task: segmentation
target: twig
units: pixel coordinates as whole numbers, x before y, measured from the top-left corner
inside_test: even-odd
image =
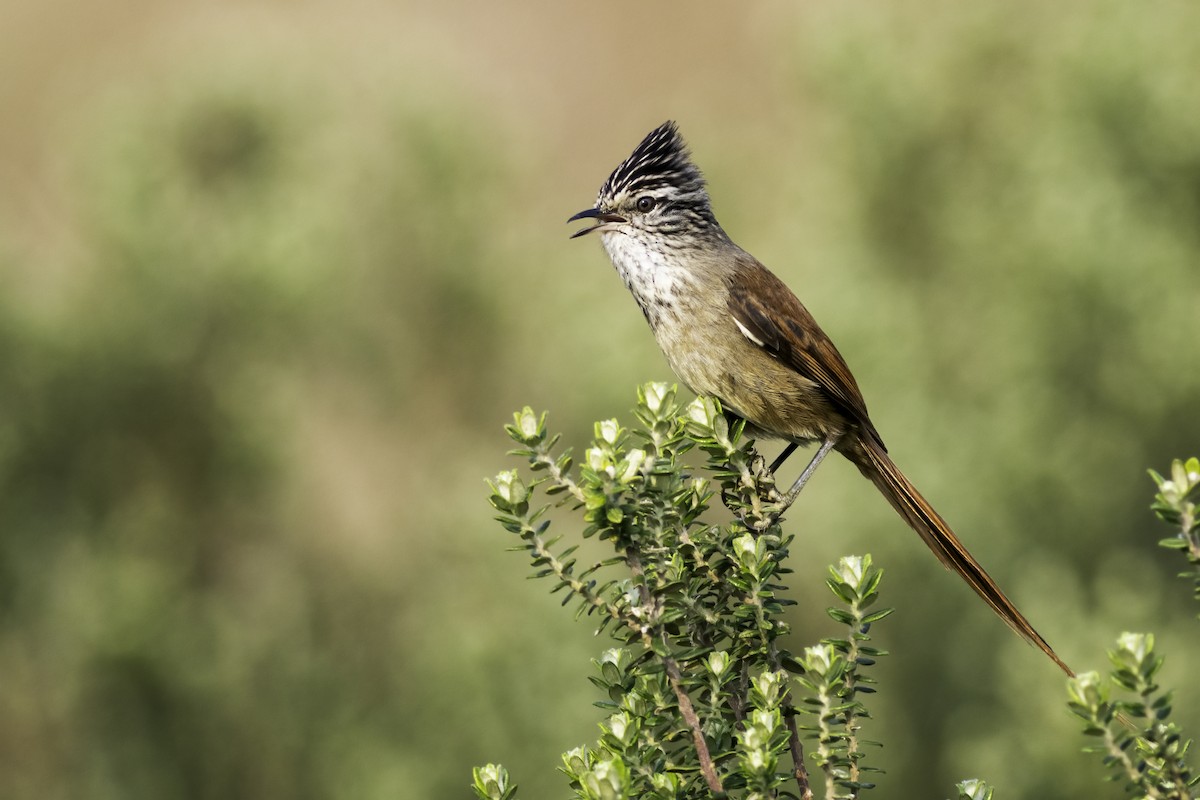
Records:
[[[793,713],[786,715],[786,721],[789,731],[789,745],[794,764],[793,775],[796,781],[803,800],[813,800],[813,794],[809,782],[808,772],[804,764],[803,746],[801,742],[795,710],[793,708]],[[790,699],[790,689],[784,696],[785,705]]]
[[[540,464],[547,469],[555,483],[566,488],[569,493],[581,504],[585,502],[585,496],[581,487],[570,477],[569,473],[560,469],[558,463],[547,451],[537,451],[534,458],[529,459],[534,466]]]
[[[702,730],[700,720],[682,684],[683,676],[676,662],[668,655],[663,655],[661,659],[671,686],[676,696],[680,712],[691,731],[701,771],[710,790],[716,793],[723,793],[723,786],[714,766],[710,752]],[[633,547],[628,547],[626,554],[626,561],[638,582],[641,591],[643,604],[648,605],[650,598],[649,588],[644,583],[644,572],[639,555]],[[653,653],[652,643],[648,633],[643,629],[643,640],[648,650]],[[660,632],[659,636],[665,649],[667,645],[666,635]],[[657,609],[646,609],[652,613]]]
[[[676,696],[682,716],[691,730],[701,772],[710,790],[715,793],[724,793],[723,785],[715,769],[708,746],[703,734],[700,721],[682,684],[682,674],[676,662],[669,656],[663,656],[662,661],[671,686]]]
[[[804,761],[804,753],[797,720],[797,711],[790,702],[791,692],[790,686],[785,691],[782,698],[783,709],[786,722],[789,732],[789,747],[794,762],[793,773],[803,800],[812,800],[813,794],[810,786],[808,773]],[[771,659],[772,667],[782,671],[781,662],[776,643],[772,640],[769,646],[769,654]]]

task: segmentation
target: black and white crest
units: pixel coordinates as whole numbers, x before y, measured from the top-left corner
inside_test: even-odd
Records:
[[[692,162],[686,145],[674,121],[667,121],[646,136],[629,157],[616,168],[602,187],[599,196],[602,201],[624,192],[636,194],[670,188],[680,195],[704,195],[705,183],[702,173]]]

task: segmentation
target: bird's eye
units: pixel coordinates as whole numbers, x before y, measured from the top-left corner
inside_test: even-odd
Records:
[[[639,212],[646,213],[652,210],[657,205],[657,201],[654,197],[647,195],[639,198],[636,202],[636,207]]]

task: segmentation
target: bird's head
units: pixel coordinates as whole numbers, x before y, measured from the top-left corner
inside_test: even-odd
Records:
[[[690,234],[700,234],[717,228],[703,175],[693,162],[675,123],[668,120],[646,136],[629,157],[615,169],[600,189],[595,206],[572,216],[569,221],[594,220],[595,224],[575,232],[572,239],[594,231],[607,235],[623,235],[669,242]]]

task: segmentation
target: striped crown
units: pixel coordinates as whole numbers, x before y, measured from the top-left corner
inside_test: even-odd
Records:
[[[629,157],[614,170],[601,188],[598,197],[598,207],[611,207],[621,196],[634,197],[645,193],[656,194],[677,205],[710,212],[705,180],[701,172],[693,163],[686,145],[674,121],[667,121],[646,136]]]

